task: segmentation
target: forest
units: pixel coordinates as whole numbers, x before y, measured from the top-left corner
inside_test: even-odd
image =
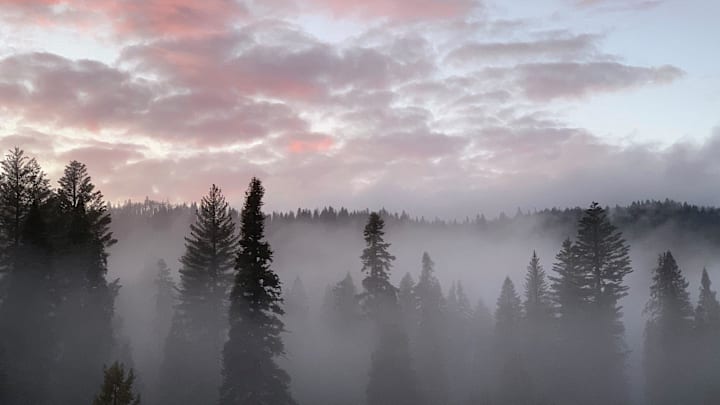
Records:
[[[263,211],[267,191],[259,178],[238,179],[238,184],[211,185],[197,203],[179,204],[151,201],[109,204],[82,162],[70,161],[54,186],[36,160],[17,148],[8,151],[1,163],[0,188],[0,404],[172,405],[409,404],[557,405],[566,404],[715,404],[720,403],[720,306],[712,283],[720,258],[720,209],[670,201],[642,200],[626,206],[606,207],[588,197],[587,207],[552,208],[492,217],[454,218],[452,212],[430,219],[378,209],[353,210],[329,207],[283,212]],[[246,189],[242,206],[230,207],[222,188]]]

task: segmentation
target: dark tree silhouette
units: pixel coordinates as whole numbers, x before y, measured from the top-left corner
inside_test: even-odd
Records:
[[[227,331],[227,295],[232,275],[237,241],[236,230],[228,205],[221,191],[216,185],[212,185],[208,194],[202,198],[195,222],[190,227],[190,235],[185,238],[185,252],[181,259],[180,280],[178,299],[165,347],[165,358],[160,377],[161,402],[166,404],[215,402],[221,369],[220,360],[223,345]]]
[[[92,404],[95,405],[140,405],[140,397],[132,391],[135,378],[134,372],[131,368],[126,375],[124,365],[115,361],[110,367],[103,367],[104,380],[101,386],[100,392],[96,396]]]
[[[56,271],[60,301],[57,313],[57,322],[60,351],[54,377],[53,402],[58,403],[86,403],[90,401],[99,379],[95,371],[111,358],[116,348],[113,329],[114,301],[120,287],[117,280],[110,283],[106,280],[108,248],[116,242],[110,230],[111,218],[101,192],[96,190],[85,165],[77,161],[72,161],[66,166],[57,191],[57,223],[54,224],[58,267]]]
[[[396,289],[389,280],[392,261],[396,258],[388,252],[390,244],[384,241],[384,222],[378,213],[371,213],[364,231],[366,246],[361,257],[363,271],[366,275],[362,283],[365,290],[361,295],[366,313],[376,323],[377,337],[375,349],[372,355],[367,392],[367,403],[379,405],[404,404],[417,404],[418,398],[414,372],[412,368],[407,335],[400,320],[400,311]]]
[[[253,178],[246,193],[246,198],[241,214],[241,234],[235,269],[235,278],[231,294],[229,339],[226,343],[223,352],[222,384],[220,390],[220,405],[256,404],[277,405],[289,405],[295,403],[289,391],[290,378],[287,373],[278,366],[275,359],[285,353],[281,335],[285,326],[280,318],[283,314],[281,284],[279,278],[270,268],[272,261],[272,250],[264,235],[264,216],[262,212],[264,189],[259,179]]]
[[[50,191],[48,181],[35,160],[27,158],[21,149],[15,148],[8,153],[2,163],[2,173],[0,177],[0,286],[4,292],[0,297],[0,347],[3,353],[2,366],[6,375],[4,400],[0,402],[44,404],[50,401],[48,389],[51,365],[56,354],[55,330],[54,325],[55,295],[51,240],[48,223],[51,219],[49,204]]]
[[[547,322],[552,315],[552,311],[549,292],[545,273],[534,250],[528,266],[525,281],[525,299],[524,303],[525,317],[531,325],[531,327],[536,327]]]

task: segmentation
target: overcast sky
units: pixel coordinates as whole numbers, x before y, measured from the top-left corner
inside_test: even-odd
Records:
[[[585,205],[594,199],[608,205],[649,198],[671,198],[706,204],[720,204],[720,2],[713,0],[523,0],[502,1],[454,0],[202,0],[0,0],[0,148],[19,146],[38,158],[54,180],[69,159],[83,160],[110,201],[151,198],[176,202],[198,200],[212,182],[220,185],[237,206],[251,175],[260,176],[268,190],[268,209],[335,206],[405,209],[416,215],[451,217],[556,206]]]

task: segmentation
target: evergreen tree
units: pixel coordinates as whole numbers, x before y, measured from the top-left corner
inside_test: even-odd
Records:
[[[164,341],[168,334],[170,328],[176,297],[176,284],[172,278],[170,269],[162,258],[156,262],[156,274],[153,282],[156,288],[155,299],[155,319],[154,324],[159,343]],[[160,345],[158,352],[162,352],[162,345]]]
[[[720,331],[720,304],[716,296],[716,292],[711,289],[711,282],[707,270],[704,268],[702,272],[701,281],[700,293],[697,306],[695,310],[695,328],[701,331]]]
[[[345,278],[332,287],[329,291],[328,306],[329,315],[331,324],[337,327],[336,329],[342,331],[353,330],[352,326],[359,320],[361,314],[358,299],[357,289],[350,273],[348,272]]]
[[[645,364],[648,399],[652,404],[675,404],[688,401],[692,402],[691,381],[684,380],[686,376],[677,374],[677,370],[687,369],[691,367],[689,352],[689,338],[692,322],[693,309],[689,301],[688,284],[669,250],[659,256],[657,267],[654,271],[650,288],[650,299],[645,308],[645,313],[649,316],[645,333]]]
[[[533,327],[537,327],[543,323],[548,321],[551,315],[551,305],[546,276],[538,257],[534,250],[528,267],[525,280],[525,300],[524,305],[525,313],[525,317]]]
[[[215,402],[221,369],[220,360],[223,344],[227,331],[227,296],[234,264],[237,239],[235,226],[227,203],[221,191],[216,185],[212,185],[208,194],[202,198],[194,223],[190,225],[190,235],[185,238],[185,252],[181,259],[180,280],[178,299],[165,346],[165,357],[161,374],[160,388],[163,403],[174,404],[179,402],[192,403]]]
[[[422,270],[417,284],[414,288],[412,296],[417,304],[419,319],[416,337],[416,352],[418,376],[418,382],[422,396],[430,404],[448,403],[447,372],[445,364],[444,335],[446,331],[444,308],[444,300],[440,283],[434,274],[434,263],[427,252],[424,252],[422,258]]]
[[[706,269],[703,269],[701,280],[700,293],[697,306],[695,310],[695,319],[694,323],[697,340],[695,354],[696,363],[692,366],[695,373],[691,373],[696,379],[697,402],[705,404],[717,403],[720,399],[720,388],[717,383],[717,377],[720,373],[720,352],[717,348],[717,343],[720,339],[720,304],[716,297],[716,292],[711,289],[711,281]]]
[[[418,403],[418,398],[414,372],[412,368],[407,335],[400,320],[400,311],[397,295],[397,290],[389,281],[392,262],[395,258],[388,250],[390,244],[384,241],[384,222],[378,213],[371,213],[364,231],[366,246],[361,257],[363,271],[366,275],[362,282],[365,291],[361,295],[366,313],[375,321],[377,333],[376,347],[372,356],[369,382],[367,388],[367,402],[374,405],[413,404]]]
[[[584,281],[582,289],[586,291],[588,302],[587,311],[583,315],[586,319],[584,332],[586,340],[584,354],[588,357],[583,361],[588,367],[588,373],[579,373],[587,378],[586,386],[590,387],[590,391],[585,390],[585,395],[592,398],[592,403],[627,403],[627,389],[624,371],[626,350],[623,342],[624,328],[621,318],[623,309],[619,304],[620,299],[626,296],[628,288],[624,283],[624,277],[632,271],[629,255],[629,248],[619,231],[608,219],[605,210],[596,203],[592,203],[579,221],[577,240],[574,246],[578,266]]]
[[[503,283],[501,291],[497,301],[497,305],[495,313],[496,365],[497,380],[494,385],[496,390],[495,399],[496,403],[518,404],[531,403],[532,391],[530,378],[525,368],[520,350],[520,327],[523,316],[521,300],[517,293],[513,283],[510,278],[506,277]]]
[[[578,320],[585,308],[585,304],[587,301],[587,292],[584,288],[586,284],[586,279],[579,266],[577,256],[573,244],[569,238],[564,240],[560,251],[556,256],[556,261],[553,266],[553,271],[556,275],[548,277],[551,281],[551,296],[555,307],[554,310],[558,314],[561,321],[565,324]]]
[[[96,396],[92,405],[140,405],[140,397],[133,392],[133,384],[135,380],[135,375],[131,368],[126,376],[124,365],[115,361],[109,368],[103,367],[104,380],[101,386],[100,392]]]
[[[6,375],[4,398],[2,402],[43,404],[50,400],[48,389],[50,367],[55,355],[56,344],[54,331],[55,291],[53,284],[52,248],[48,224],[51,214],[49,207],[50,192],[47,179],[35,160],[27,158],[19,148],[9,151],[1,165],[2,171],[0,178],[0,256],[2,260],[0,270],[0,281],[6,293],[0,303],[0,347],[4,349],[3,364]]]
[[[500,294],[497,301],[497,305],[495,313],[495,326],[496,336],[503,345],[510,345],[518,336],[520,324],[522,317],[522,306],[521,301],[516,291],[514,284],[510,278],[506,277],[503,283]]]
[[[53,399],[55,403],[89,403],[99,382],[98,376],[92,371],[98,369],[110,358],[115,347],[113,324],[115,298],[120,288],[117,280],[110,283],[106,280],[108,248],[116,242],[110,230],[111,218],[101,192],[96,190],[85,165],[77,161],[72,161],[66,166],[57,191],[56,208],[58,215],[53,227],[56,232],[58,267],[56,271],[61,303],[58,308],[57,323],[59,342],[61,349],[55,373]]]
[[[398,287],[398,301],[400,308],[403,324],[407,331],[413,333],[415,330],[419,321],[419,315],[418,310],[419,305],[415,290],[415,282],[411,274],[408,271],[402,278]]]
[[[493,316],[489,309],[482,299],[479,299],[474,311],[472,321],[473,350],[472,357],[472,378],[475,384],[471,389],[471,402],[482,404],[489,403],[491,399],[492,376],[493,330]]]
[[[241,214],[241,234],[235,269],[235,279],[231,294],[229,339],[226,343],[223,352],[223,379],[220,391],[220,405],[254,404],[277,405],[287,405],[295,403],[289,391],[290,377],[276,363],[276,358],[284,354],[284,346],[280,335],[285,330],[281,318],[283,314],[280,278],[270,268],[272,261],[272,250],[264,235],[264,216],[261,209],[265,190],[258,178],[253,178],[246,193],[246,198]]]
[[[309,299],[303,283],[299,276],[295,278],[295,279],[284,300],[285,304],[285,310],[288,317],[297,319],[298,320],[302,320],[306,318],[309,312]]]

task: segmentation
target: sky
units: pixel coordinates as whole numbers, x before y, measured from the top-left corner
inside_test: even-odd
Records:
[[[239,206],[250,178],[257,175],[267,185],[267,210],[336,206],[407,211],[416,215],[449,218],[588,204],[594,200],[610,206],[638,200],[670,198],[699,204],[720,205],[720,54],[718,50],[720,2],[709,0],[522,0],[504,1],[460,0],[141,0],[0,0],[0,148],[20,147],[37,158],[52,179],[58,179],[66,162],[75,159],[86,163],[94,180],[109,201],[154,199],[175,202],[196,201],[216,182],[234,205]]]

